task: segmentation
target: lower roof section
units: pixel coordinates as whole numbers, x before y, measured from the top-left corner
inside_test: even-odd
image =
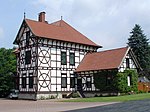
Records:
[[[92,53],[88,53],[83,59],[78,67],[77,66],[76,72],[91,71],[97,70],[101,70],[114,69],[119,67],[121,63],[129,48],[128,47],[125,47],[121,48],[110,50],[98,52]]]

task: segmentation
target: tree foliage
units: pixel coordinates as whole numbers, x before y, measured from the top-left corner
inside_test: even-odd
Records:
[[[12,89],[14,86],[14,82],[13,75],[16,71],[16,57],[14,53],[13,54],[13,49],[10,49],[0,48],[0,95],[1,97],[7,95],[9,93],[10,89]]]
[[[135,24],[135,25],[131,32],[130,33],[130,37],[128,39],[128,44],[132,49],[140,65],[144,71],[147,71],[150,67],[150,51],[149,42],[148,42],[149,40],[143,32],[141,28],[138,24]]]

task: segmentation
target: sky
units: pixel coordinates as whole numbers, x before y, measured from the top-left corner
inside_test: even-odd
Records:
[[[63,20],[67,22],[77,30],[86,36],[97,44],[103,46],[102,50],[103,49],[109,49],[122,47],[127,46],[127,42],[131,31],[135,24],[139,24],[144,32],[148,39],[150,39],[150,0],[2,0],[0,6],[0,47],[10,48],[14,47],[13,42],[16,37],[18,31],[20,27],[24,17],[24,11],[26,14],[26,18],[37,20],[39,12],[46,11],[46,20],[50,23],[60,20],[63,15]]]

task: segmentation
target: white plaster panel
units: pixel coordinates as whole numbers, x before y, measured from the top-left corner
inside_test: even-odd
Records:
[[[79,62],[79,57],[75,57],[75,62]]]
[[[60,77],[61,77],[61,71],[59,70],[57,70],[57,76]]]
[[[50,40],[49,39],[48,44],[52,45],[52,41]]]
[[[56,67],[56,62],[51,62],[51,67]]]
[[[56,91],[56,85],[51,85],[51,91]]]
[[[77,50],[75,53],[75,56],[79,56],[79,52]]]
[[[75,67],[77,68],[79,64],[77,63],[75,63]]]
[[[80,55],[80,63],[84,57],[84,55]]]
[[[70,78],[67,78],[67,84],[70,84]]]
[[[51,60],[56,60],[56,55],[51,55]]]
[[[57,78],[57,84],[61,84],[61,78]]]
[[[67,55],[67,60],[70,53],[68,49],[66,53]]]
[[[60,49],[57,49],[57,54],[59,54],[60,56],[61,52]]]
[[[53,45],[56,45],[56,41],[53,41]]]
[[[68,73],[65,71],[60,71],[63,73]]]
[[[56,48],[51,48],[51,52],[52,54],[56,54]]]
[[[56,76],[56,70],[51,70],[51,76]]]
[[[56,78],[51,78],[51,84],[56,84]]]
[[[61,62],[57,62],[57,67],[61,67]]]
[[[57,61],[61,61],[61,56],[59,55],[57,55]]]
[[[40,91],[49,91],[49,89],[47,88],[42,88],[44,87],[40,88],[39,92]]]
[[[57,85],[57,91],[61,91],[61,85]]]

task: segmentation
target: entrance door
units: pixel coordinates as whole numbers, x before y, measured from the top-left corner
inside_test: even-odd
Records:
[[[78,79],[77,80],[77,89],[78,91],[82,91],[82,78]]]

